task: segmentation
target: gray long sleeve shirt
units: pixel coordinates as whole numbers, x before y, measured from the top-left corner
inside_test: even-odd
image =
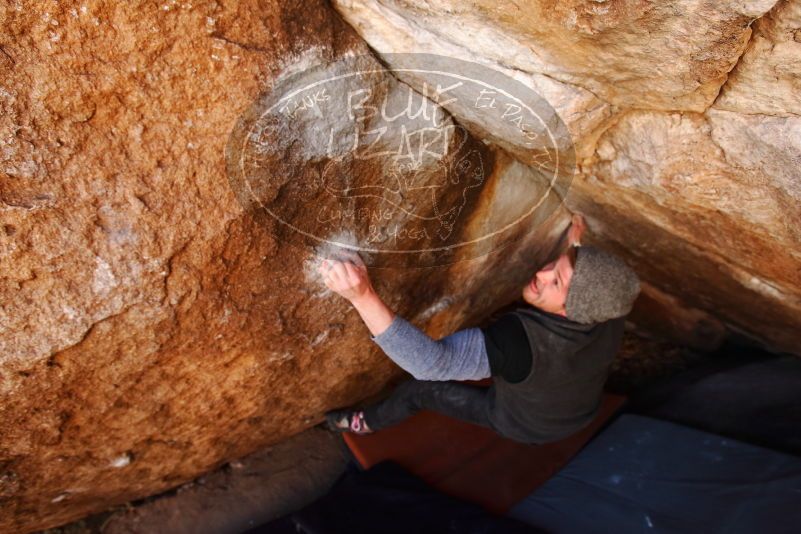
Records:
[[[386,331],[370,338],[378,344],[388,357],[418,380],[442,381],[449,380],[477,380],[490,377],[491,373],[483,331],[478,328],[470,328],[462,330],[436,341],[397,314]]]

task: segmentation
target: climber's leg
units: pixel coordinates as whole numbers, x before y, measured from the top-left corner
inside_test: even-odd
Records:
[[[489,405],[487,388],[454,382],[410,380],[402,384],[386,400],[364,408],[364,419],[369,429],[373,431],[393,425],[423,409],[434,411],[444,415],[481,426],[490,427],[488,415]]]

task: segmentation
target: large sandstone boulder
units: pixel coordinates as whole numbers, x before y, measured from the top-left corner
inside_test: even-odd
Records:
[[[87,2],[72,7],[56,2],[0,5],[0,202],[0,276],[0,532],[24,532],[56,525],[108,506],[157,493],[319,422],[325,410],[355,402],[381,389],[398,371],[369,340],[366,328],[347,303],[321,286],[314,275],[315,244],[286,238],[228,182],[225,157],[231,131],[261,93],[317,63],[371,53],[358,36],[324,2],[165,2],[158,4]],[[481,180],[455,200],[460,212],[448,211],[446,238],[478,243],[414,268],[374,269],[374,284],[398,312],[438,336],[483,317],[502,301],[517,297],[518,288],[555,245],[570,220],[557,195],[549,195],[531,168],[462,131],[442,148],[447,158],[427,161],[397,178],[422,180],[423,187],[456,177],[443,171],[448,162],[469,170],[481,158]],[[255,197],[312,228],[331,199],[320,191],[298,192],[331,169],[328,185],[339,188],[343,179],[379,180],[390,161],[355,161],[344,147],[333,158],[319,152],[309,138],[316,130],[300,127],[274,130],[258,162],[276,187]],[[389,74],[363,81],[377,95],[405,95],[411,92]],[[500,238],[484,239],[489,231],[522,214],[540,196],[543,206]],[[419,217],[454,200],[451,189],[439,187]],[[346,131],[357,118],[339,114],[325,124]],[[377,200],[359,199],[361,209],[376,208]],[[444,111],[442,125],[456,125]]]
[[[681,305],[683,317],[719,317],[733,330],[744,332],[776,349],[801,353],[801,231],[801,126],[799,112],[801,1],[795,0],[637,2],[633,1],[486,2],[335,0],[336,8],[381,55],[397,52],[436,52],[469,59],[507,72],[535,88],[561,114],[575,140],[579,170],[565,199],[567,206],[589,216],[592,239],[622,254],[643,276],[656,300]],[[633,318],[652,329],[664,324],[663,333],[697,346],[714,320],[683,322],[659,312],[664,306],[641,306],[638,310],[651,315]],[[458,121],[464,118],[459,109],[451,109]],[[516,156],[515,149],[498,143]]]
[[[404,52],[433,52],[492,65],[533,86],[551,102],[571,129],[580,154],[590,155],[595,139],[619,108],[704,111],[714,100],[723,82],[745,48],[751,33],[750,24],[772,7],[776,0],[723,1],[705,0],[680,0],[669,2],[643,2],[638,0],[598,1],[573,0],[567,1],[534,0],[519,2],[433,0],[425,3],[408,0],[334,0],[335,7],[379,53]]]
[[[627,257],[640,275],[668,294],[677,295],[692,306],[710,311],[733,327],[782,350],[801,352],[798,328],[801,317],[801,223],[799,216],[801,189],[796,162],[801,155],[801,122],[797,119],[756,116],[710,109],[706,114],[631,111],[605,133],[598,145],[595,164],[574,180],[567,204],[587,214],[606,245]]]

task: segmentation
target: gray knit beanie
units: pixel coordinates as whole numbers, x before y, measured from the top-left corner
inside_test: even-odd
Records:
[[[567,319],[584,324],[598,323],[626,315],[629,313],[640,290],[640,283],[636,273],[623,262],[619,257],[591,246],[580,246],[577,250],[577,255],[573,274],[569,286],[565,305]]]

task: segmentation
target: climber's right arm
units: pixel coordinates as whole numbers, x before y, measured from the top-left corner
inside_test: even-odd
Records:
[[[401,317],[394,314],[373,289],[364,265],[356,255],[351,261],[326,260],[320,267],[326,286],[349,300],[360,315],[371,333],[371,337],[394,362],[419,380],[449,380],[482,379],[490,376],[490,369],[483,332],[477,328],[463,330],[436,341]]]
[[[371,284],[366,267],[357,254],[349,254],[350,261],[343,261],[332,259],[324,260],[319,269],[325,284],[328,288],[349,300],[358,312],[373,336],[377,335],[387,329],[394,318],[394,314],[377,295]]]
[[[419,380],[445,381],[450,380],[478,380],[490,377],[490,367],[483,332],[478,328],[470,328],[458,331],[439,340],[435,340],[397,314],[386,330],[371,337],[395,363]]]

